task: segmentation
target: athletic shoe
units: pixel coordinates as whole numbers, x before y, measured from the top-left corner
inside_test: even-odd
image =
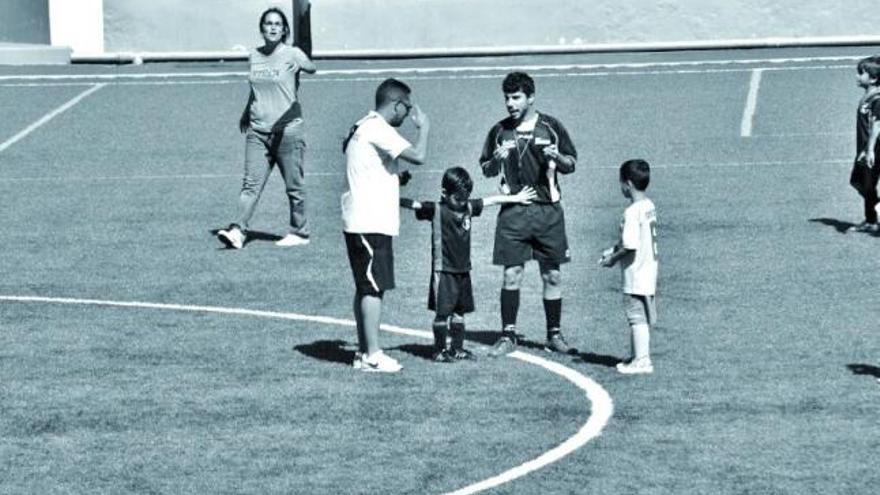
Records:
[[[562,354],[568,354],[572,350],[565,341],[560,333],[555,333],[549,337],[545,345],[545,350],[549,352],[556,352]]]
[[[392,373],[399,372],[402,368],[399,362],[388,356],[380,350],[372,354],[363,356],[361,361],[362,365],[361,370],[367,372],[375,372]]]
[[[651,374],[653,371],[653,366],[649,358],[643,358],[639,360],[634,360],[628,363],[617,363],[616,368],[619,373],[628,375],[635,374]]]
[[[238,227],[231,227],[230,229],[218,231],[217,235],[219,239],[227,248],[238,249],[242,249],[245,241],[245,235]]]
[[[453,359],[458,361],[465,360],[476,360],[476,356],[470,351],[463,348],[458,348],[456,349],[452,349],[449,354]]]
[[[437,351],[432,355],[432,361],[440,363],[448,363],[453,362],[454,359],[446,349],[441,350]]]
[[[491,357],[499,357],[507,355],[516,350],[517,346],[515,339],[508,336],[503,336],[493,345],[488,354]]]
[[[298,235],[290,233],[281,239],[276,242],[275,245],[281,247],[290,247],[308,245],[310,242],[309,238],[302,237]]]
[[[847,230],[850,232],[854,232],[875,233],[880,232],[880,226],[876,223],[863,222],[859,224],[852,226]]]

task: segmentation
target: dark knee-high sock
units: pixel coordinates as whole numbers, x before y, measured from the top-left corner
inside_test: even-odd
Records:
[[[502,329],[502,333],[515,333],[515,329],[520,300],[520,290],[515,290],[501,289],[501,307]]]
[[[434,346],[437,351],[445,349],[449,326],[447,318],[442,318],[438,317],[433,321],[432,328],[434,336]]]
[[[547,327],[548,337],[560,331],[561,319],[561,315],[562,299],[544,299],[543,302]]]
[[[465,321],[457,321],[453,320],[450,324],[450,330],[452,345],[452,349],[463,349],[464,343],[465,325]]]

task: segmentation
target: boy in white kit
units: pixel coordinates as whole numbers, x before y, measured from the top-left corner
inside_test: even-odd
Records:
[[[623,374],[649,374],[654,371],[650,356],[650,329],[656,322],[655,296],[658,270],[656,215],[655,204],[644,194],[650,181],[650,166],[645,160],[635,159],[624,162],[620,168],[620,182],[622,194],[632,202],[624,212],[621,227],[621,239],[614,247],[606,249],[599,261],[600,266],[610,267],[620,261],[622,270],[622,287],[626,316],[632,332],[632,359],[618,364],[616,369]]]

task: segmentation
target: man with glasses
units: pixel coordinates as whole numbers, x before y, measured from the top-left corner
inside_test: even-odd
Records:
[[[399,190],[401,175],[400,160],[419,166],[425,162],[430,123],[428,118],[410,99],[411,90],[406,84],[395,79],[387,79],[378,86],[375,96],[375,108],[353,126],[343,145],[346,161],[347,190],[342,196],[342,212],[347,250],[355,284],[353,307],[357,327],[358,349],[353,364],[354,369],[377,372],[398,372],[402,367],[397,361],[383,353],[379,344],[379,326],[384,292],[394,288],[392,238],[399,233]],[[419,132],[414,146],[396,131],[405,121],[408,115]]]

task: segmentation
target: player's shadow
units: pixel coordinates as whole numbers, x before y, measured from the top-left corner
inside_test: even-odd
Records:
[[[832,227],[839,233],[847,233],[848,229],[856,225],[854,223],[831,218],[812,218],[808,221],[815,223],[819,223],[828,226]]]
[[[576,358],[574,361],[577,363],[594,364],[612,368],[616,366],[619,363],[624,361],[623,359],[615,356],[586,352],[581,352],[576,354]]]
[[[340,340],[321,340],[306,344],[294,346],[294,350],[312,358],[333,363],[337,363],[350,365],[354,359],[355,351],[345,349],[347,342]]]
[[[434,351],[433,345],[411,344],[405,344],[394,348],[395,349],[420,358],[428,360],[432,360]]]
[[[876,378],[880,378],[880,367],[866,364],[860,364],[854,363],[852,364],[848,364],[847,367],[854,375],[867,375],[872,376]]]
[[[275,242],[283,238],[276,234],[274,234],[260,231],[248,230],[244,243],[245,246],[253,242]],[[212,236],[216,237],[218,233],[221,229],[212,229],[210,232]],[[227,249],[226,247],[222,246],[218,249]]]

